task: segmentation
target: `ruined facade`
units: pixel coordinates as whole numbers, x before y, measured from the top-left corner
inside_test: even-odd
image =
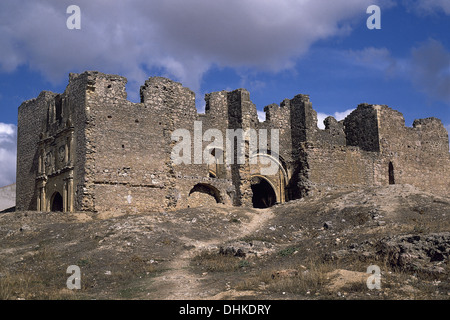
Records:
[[[402,114],[386,106],[361,104],[344,120],[339,122],[330,117],[325,120],[326,130],[317,128],[317,116],[307,95],[298,95],[281,103],[265,106],[266,122],[258,121],[256,106],[251,102],[249,92],[244,89],[209,93],[205,96],[206,106],[204,115],[196,112],[194,92],[178,83],[162,77],[151,77],[140,89],[141,103],[128,102],[125,88],[127,80],[123,77],[90,71],[80,74],[70,74],[69,83],[64,93],[42,92],[37,98],[24,102],[19,108],[18,123],[17,210],[64,211],[117,211],[128,213],[168,210],[217,202],[232,205],[262,208],[308,195],[334,189],[341,190],[375,185],[408,184],[435,194],[450,195],[450,163],[448,134],[440,120],[435,118],[415,120],[412,127],[406,127]],[[225,133],[227,129],[267,129],[270,138],[271,129],[279,129],[279,150],[276,154],[269,149],[263,156],[277,163],[277,174],[262,175],[260,163],[227,164],[219,159],[228,151],[218,148],[207,151],[217,160],[210,163],[175,164],[170,155],[177,142],[171,137],[176,129],[185,129],[194,135],[194,123],[200,124],[203,132],[212,127]],[[203,148],[207,149],[209,142],[201,141]],[[245,153],[245,159],[249,160],[254,154]]]

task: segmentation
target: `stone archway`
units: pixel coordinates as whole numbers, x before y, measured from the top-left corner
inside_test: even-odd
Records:
[[[212,205],[219,203],[223,203],[221,195],[219,190],[211,185],[203,183],[198,183],[190,190],[188,200],[188,207],[194,207]]]
[[[272,206],[277,203],[277,196],[275,190],[273,186],[266,178],[259,176],[254,176],[251,180],[251,187],[253,195],[252,198],[252,203],[254,208],[267,208]]]
[[[63,212],[64,207],[63,204],[63,198],[59,192],[56,192],[52,195],[51,200],[51,204],[50,208],[52,212]]]
[[[287,169],[285,160],[279,155],[275,153],[268,149],[266,153],[255,153],[250,156],[250,164],[252,175],[252,177],[260,177],[266,179],[271,186],[275,193],[276,197],[276,202],[283,203],[289,200],[286,190],[289,181],[289,177]],[[272,173],[267,174],[263,171],[262,167],[271,168]],[[272,170],[276,168],[276,173]]]

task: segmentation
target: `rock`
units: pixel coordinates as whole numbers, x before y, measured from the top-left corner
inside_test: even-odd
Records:
[[[324,229],[328,230],[333,228],[333,223],[330,221],[326,221],[328,222],[325,222],[323,226],[324,228]]]
[[[271,277],[272,279],[279,278],[288,278],[298,276],[298,270],[294,269],[284,269],[282,270],[277,271],[273,273],[272,273]]]
[[[241,241],[231,243],[225,246],[221,246],[219,249],[219,253],[225,255],[233,255],[239,257],[245,257],[248,255],[253,255],[258,257],[269,253],[273,251],[272,244],[264,241],[258,241],[250,241],[249,242]]]
[[[342,249],[344,250],[340,250],[327,253],[324,256],[324,260],[327,261],[333,261],[338,260],[350,254],[351,252],[348,250]]]
[[[442,273],[443,269],[436,264],[448,261],[450,254],[448,249],[450,246],[450,232],[437,233],[430,234],[425,237],[420,235],[405,235],[386,238],[379,241],[376,246],[378,255],[387,259],[392,266],[397,266],[406,270],[422,271],[430,273]]]
[[[377,259],[385,260],[392,266],[407,271],[419,271],[432,274],[440,274],[446,271],[440,266],[446,264],[450,256],[450,232],[443,232],[441,233],[434,233],[426,235],[403,235],[388,237],[375,241],[366,241],[360,244],[352,243],[347,248],[327,253],[323,256],[325,261],[339,260],[350,255],[357,256],[360,261],[379,260]]]

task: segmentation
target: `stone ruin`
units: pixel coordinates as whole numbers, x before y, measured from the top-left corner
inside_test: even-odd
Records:
[[[140,104],[127,101],[126,78],[92,71],[79,74],[70,74],[69,83],[64,93],[41,92],[37,98],[24,102],[18,110],[18,132],[16,205],[18,210],[58,211],[67,212],[77,211],[134,213],[170,210],[219,203],[229,205],[262,208],[326,191],[355,189],[363,187],[396,184],[409,184],[425,191],[446,196],[450,196],[450,162],[448,133],[438,118],[416,119],[411,127],[406,127],[403,114],[384,105],[361,104],[341,122],[330,116],[324,120],[325,130],[317,127],[317,114],[312,107],[309,96],[301,94],[264,108],[267,120],[259,122],[256,106],[251,102],[249,92],[244,89],[208,93],[205,97],[206,105],[204,115],[196,111],[194,92],[178,83],[162,77],[150,77],[140,89]],[[193,134],[194,122],[200,122],[204,131],[212,127],[224,132],[228,129],[279,129],[279,154],[268,149],[265,156],[273,160],[278,167],[276,174],[262,175],[260,164],[228,164],[217,160],[207,164],[174,164],[170,156],[176,142],[170,137],[176,129],[184,128]],[[217,148],[211,151],[212,156],[227,152]],[[247,160],[253,155],[246,153]]]

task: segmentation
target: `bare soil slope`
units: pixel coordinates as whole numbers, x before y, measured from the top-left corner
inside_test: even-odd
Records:
[[[450,299],[450,198],[443,198],[421,192],[410,186],[395,186],[369,188],[352,192],[331,193],[294,201],[262,210],[231,207],[219,205],[161,213],[150,212],[144,215],[116,216],[109,214],[14,212],[0,215],[0,299],[285,299]],[[81,268],[81,290],[70,290],[66,288],[67,268],[72,264]],[[367,267],[377,265],[381,272],[380,281],[381,289],[369,289],[367,285]]]

